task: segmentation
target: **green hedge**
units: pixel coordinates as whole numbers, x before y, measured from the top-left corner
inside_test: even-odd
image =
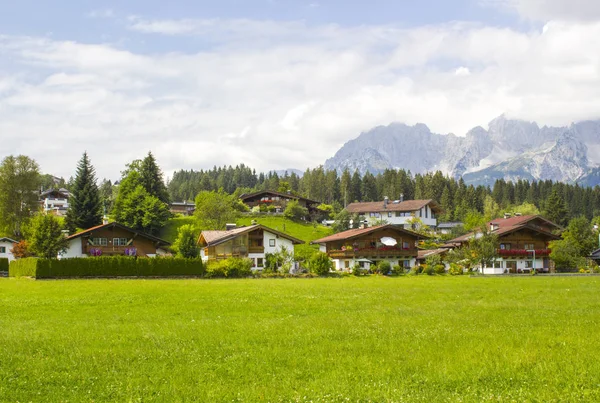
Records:
[[[140,258],[121,256],[101,257],[59,259],[46,259],[30,258],[14,260],[10,265],[9,275],[13,277],[29,276],[39,278],[91,277],[148,276],[164,277],[169,276],[203,276],[205,272],[205,267],[200,259],[169,258]]]
[[[8,258],[0,258],[0,272],[5,272],[9,271],[9,262]]]
[[[37,270],[38,259],[32,258],[24,258],[11,261],[9,267],[9,277],[35,277]]]

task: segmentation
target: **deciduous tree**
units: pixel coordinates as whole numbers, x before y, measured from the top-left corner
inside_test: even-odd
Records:
[[[28,230],[29,236],[30,249],[32,253],[39,257],[46,258],[57,258],[58,254],[64,252],[67,248],[67,240],[65,234],[62,232],[63,226],[60,220],[55,216],[51,214],[38,214],[33,219]]]

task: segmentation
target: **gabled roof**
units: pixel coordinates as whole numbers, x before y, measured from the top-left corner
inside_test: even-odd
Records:
[[[439,255],[445,253],[446,253],[450,250],[447,248],[437,248],[439,249],[427,250],[419,250],[418,252],[417,259],[425,259],[429,256]]]
[[[590,257],[596,259],[600,259],[600,248],[591,253]]]
[[[60,194],[68,198],[71,194],[70,193],[67,189],[62,188],[60,189],[51,189],[44,191],[40,193],[40,198],[43,198],[51,194]]]
[[[18,241],[12,239],[7,237],[0,237],[0,242],[9,242],[15,244],[13,243],[18,243]]]
[[[111,222],[111,223],[99,225],[85,230],[67,237],[68,240],[74,239],[86,235],[92,235],[93,232],[101,229],[116,228],[120,228],[132,232],[138,236],[143,237],[163,245],[170,245],[170,243],[164,240],[154,236],[118,223],[116,222]]]
[[[557,240],[561,237],[536,226],[535,226],[530,223],[536,219],[540,219],[546,223],[551,227],[558,229],[561,227],[538,215],[527,215],[525,216],[517,216],[509,218],[500,218],[492,220],[488,225],[488,227],[492,224],[498,225],[498,228],[490,233],[500,236],[507,235],[513,232],[523,229],[529,229]],[[467,242],[482,232],[478,231],[474,231],[469,233],[448,241],[447,245],[453,245]]]
[[[384,207],[384,201],[370,202],[362,202],[350,203],[346,208],[347,211],[351,213],[359,213],[382,212],[390,211],[409,212],[419,210],[425,206],[429,205],[434,212],[438,212],[442,210],[434,200],[428,199],[426,200],[409,200],[400,202],[398,201],[389,201]]]
[[[356,229],[352,229],[348,230],[319,239],[311,242],[311,244],[320,244],[329,242],[346,240],[351,239],[374,232],[384,229],[392,229],[397,231],[403,233],[414,236],[418,238],[425,238],[424,236],[419,234],[412,231],[407,230],[395,225],[390,224],[381,225],[365,228]]]
[[[293,194],[277,192],[276,191],[264,190],[265,191],[260,191],[252,193],[239,195],[239,197],[242,201],[259,196],[264,195],[268,195],[277,196],[290,199],[298,200],[302,200],[311,203],[316,204],[320,204],[320,202],[313,200],[300,196],[293,195]]]
[[[261,228],[263,231],[272,233],[281,237],[289,240],[294,244],[304,244],[304,241],[284,233],[259,224],[255,224],[247,227],[241,227],[229,230],[218,230],[202,231],[198,240],[198,244],[206,243],[207,246],[214,246],[233,239],[241,235]],[[203,238],[205,242],[200,242]]]

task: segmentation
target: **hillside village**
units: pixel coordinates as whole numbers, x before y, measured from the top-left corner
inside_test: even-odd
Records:
[[[339,185],[345,186],[344,197],[350,192],[369,201],[356,200],[342,205],[336,200],[331,204],[302,195],[297,189],[313,176],[309,170],[304,178],[261,174],[263,184],[276,183],[278,190],[235,187],[230,194],[222,190],[200,190],[192,200],[171,201],[173,182],[165,183],[162,173],[151,152],[144,159],[130,163],[118,184],[107,186],[105,180],[99,188],[89,156],[84,153],[74,178],[67,184],[57,178],[54,182],[65,186],[30,191],[30,197],[20,203],[32,202],[29,212],[5,227],[15,229],[2,239],[0,256],[12,261],[32,256],[54,259],[88,258],[126,256],[139,258],[174,257],[197,259],[205,266],[243,265],[249,273],[278,273],[284,275],[308,273],[399,274],[461,274],[466,273],[501,274],[552,273],[559,271],[596,271],[599,251],[597,242],[599,219],[589,220],[584,216],[567,219],[569,211],[554,188],[542,214],[532,202],[509,206],[513,210],[506,213],[494,199],[498,187],[510,188],[509,183],[499,182],[483,200],[484,211],[469,208],[471,190],[475,200],[487,191],[482,188],[466,187],[461,201],[456,199],[463,184],[457,182],[454,200],[449,202],[447,184],[441,193],[442,204],[434,199],[406,199],[402,192],[397,200],[384,196],[382,200],[373,200],[375,193],[369,194],[369,181],[378,181],[367,174],[363,179],[344,171]],[[406,192],[415,195],[432,194],[429,188],[441,179],[436,175],[416,176],[416,188]],[[28,157],[6,158],[2,165],[17,165]],[[445,209],[453,202],[456,206],[452,213]],[[5,206],[2,211],[16,210],[14,206]],[[556,223],[547,217],[557,217]]]

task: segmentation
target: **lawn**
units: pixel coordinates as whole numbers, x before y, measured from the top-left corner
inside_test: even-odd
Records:
[[[0,279],[0,401],[254,401],[373,402],[388,401],[600,401],[600,361],[598,357],[600,334],[600,277],[560,277],[484,278],[419,276],[392,278],[372,277],[360,278],[225,280],[88,280],[44,281]]]

